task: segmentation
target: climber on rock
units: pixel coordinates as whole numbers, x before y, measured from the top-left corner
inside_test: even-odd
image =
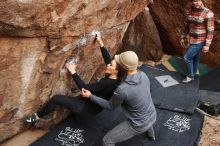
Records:
[[[118,86],[120,84],[120,80],[118,76],[122,76],[121,75],[120,71],[118,71],[117,65],[115,60],[111,60],[111,57],[101,38],[101,37],[100,32],[96,33],[96,41],[99,43],[101,52],[105,63],[106,64],[105,73],[105,77],[99,80],[98,82],[85,84],[76,72],[76,64],[74,63],[66,63],[65,65],[68,70],[71,74],[73,79],[80,90],[83,88],[90,90],[93,94],[102,98],[106,100],[109,100],[113,95],[114,91]],[[41,110],[26,118],[25,121],[26,123],[35,124],[37,121],[53,111],[57,105],[70,109],[72,113],[84,116],[92,116],[96,115],[101,112],[103,108],[99,105],[91,101],[91,100],[79,97],[72,97],[64,95],[56,95],[51,98],[51,99]]]

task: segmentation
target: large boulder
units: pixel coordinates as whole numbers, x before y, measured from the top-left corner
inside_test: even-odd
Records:
[[[180,33],[183,28],[183,25],[186,12],[190,7],[191,5],[191,1],[187,0],[166,0],[168,1],[160,0],[154,0],[154,4],[150,4],[150,9],[155,23],[157,27],[160,34],[160,37],[162,42],[163,48],[167,53],[175,55],[177,54],[181,55],[185,52],[186,48],[181,47],[180,42],[179,44],[180,38]],[[202,52],[201,57],[202,61],[211,65],[216,65],[216,64],[220,65],[220,48],[219,50],[220,42],[220,34],[219,30],[220,26],[220,8],[219,10],[220,1],[210,0],[204,0],[204,2],[205,6],[209,8],[214,12],[215,16],[215,27],[214,38],[212,43],[210,47],[210,52],[205,54],[203,53]]]
[[[139,57],[140,60],[145,61],[147,60],[158,61],[161,59],[163,52],[159,34],[155,24],[152,18],[148,7],[146,7],[135,19],[131,21],[123,39],[123,43],[121,48],[120,51],[132,50],[136,52]]]
[[[71,56],[79,56],[79,61],[77,67],[77,71],[85,82],[89,82],[99,68],[104,65],[102,59],[98,44],[94,42],[95,31],[100,31],[105,43],[109,48],[111,56],[118,50],[130,21],[136,17],[144,8],[148,4],[148,0],[138,0],[134,1],[126,0],[120,0],[118,1],[112,0],[107,1],[97,0],[18,0],[14,1],[10,0],[5,0],[0,3],[0,46],[0,83],[0,142],[9,138],[25,129],[23,118],[40,109],[53,95],[57,94],[74,95],[70,90],[76,86],[71,82],[70,76],[64,67],[65,60]]]
[[[112,27],[129,21],[137,15],[145,7],[149,0],[137,0],[133,1],[127,0],[110,0],[106,1],[100,0],[17,0],[15,1],[11,0],[7,0],[0,3],[0,34],[15,36],[24,36],[28,37],[41,36],[79,36],[85,33],[90,32],[94,29],[104,29]]]

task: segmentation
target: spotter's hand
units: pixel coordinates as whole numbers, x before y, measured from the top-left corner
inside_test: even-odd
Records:
[[[91,92],[90,91],[83,88],[82,87],[81,94],[83,98],[90,98],[91,94]]]

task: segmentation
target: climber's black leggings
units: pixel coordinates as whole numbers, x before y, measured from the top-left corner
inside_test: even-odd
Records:
[[[70,109],[74,114],[76,114],[84,116],[92,116],[97,114],[102,111],[103,108],[98,105],[97,104],[92,102],[90,99],[86,99],[81,97],[73,97],[62,95],[54,95],[51,100],[38,112],[37,111],[37,115],[41,118],[46,115],[50,113],[55,109],[57,105]]]

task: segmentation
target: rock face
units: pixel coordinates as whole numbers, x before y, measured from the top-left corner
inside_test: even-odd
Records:
[[[163,49],[170,54],[183,54],[185,50],[185,48],[181,47],[179,42],[180,38],[180,33],[183,28],[184,16],[185,13],[187,9],[188,10],[191,5],[191,1],[187,0],[170,0],[166,1],[162,0],[154,0],[154,4],[150,4],[150,9],[155,23],[158,29],[163,46]],[[220,42],[220,8],[219,10],[220,1],[210,0],[204,0],[204,5],[210,9],[215,13],[215,29],[214,38],[212,43],[210,47],[210,52],[206,54],[201,53],[201,57],[204,62],[210,64],[216,64],[220,65],[220,48],[219,50]]]
[[[90,32],[94,29],[103,29],[110,28],[116,25],[124,23],[130,20],[136,16],[143,8],[147,4],[148,0],[117,0],[119,1],[113,0],[108,1],[98,0],[19,0],[11,1],[13,0],[9,0],[1,2],[0,7],[1,11],[0,12],[0,33],[2,34],[14,36],[24,36],[28,37],[39,36],[78,36],[84,33]]]
[[[71,88],[76,86],[71,81],[70,76],[63,66],[67,58],[71,56],[78,56],[79,60],[77,67],[77,71],[85,82],[90,81],[93,76],[103,63],[99,47],[94,41],[94,32],[98,30],[102,33],[103,40],[108,47],[112,55],[117,51],[129,24],[129,21],[135,18],[144,8],[148,4],[148,0],[110,0],[106,1],[100,0],[14,0],[5,0],[0,3],[0,46],[0,83],[0,142],[24,130],[25,128],[24,123],[22,119],[26,116],[31,114],[36,111],[55,94],[75,95],[71,92]]]
[[[135,19],[131,21],[123,39],[123,43],[121,48],[120,51],[132,50],[136,52],[139,57],[140,60],[148,60],[159,61],[161,58],[163,52],[162,51],[162,46],[158,32],[158,31],[152,18],[148,7],[146,7]]]

